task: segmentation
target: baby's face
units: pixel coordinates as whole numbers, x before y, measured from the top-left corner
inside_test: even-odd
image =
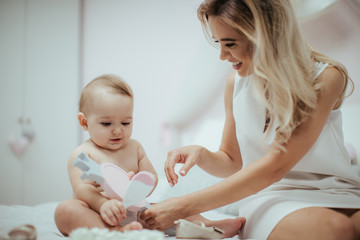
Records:
[[[128,142],[132,134],[133,112],[133,101],[130,97],[116,93],[103,89],[97,89],[93,101],[89,105],[87,109],[86,115],[88,127],[88,131],[91,139],[97,146],[110,150],[117,150],[125,146]]]

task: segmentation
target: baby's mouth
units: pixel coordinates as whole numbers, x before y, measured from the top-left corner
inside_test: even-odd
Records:
[[[121,138],[115,138],[110,140],[113,142],[117,142],[121,141]]]

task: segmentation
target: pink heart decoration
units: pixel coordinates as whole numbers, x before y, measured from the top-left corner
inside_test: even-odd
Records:
[[[138,173],[130,180],[128,174],[124,170],[117,166],[111,163],[102,163],[101,166],[101,170],[104,180],[101,185],[106,193],[110,198],[114,198],[124,202],[125,206],[131,211],[136,211],[140,209],[146,205],[145,197],[150,193],[153,188],[155,184],[155,179],[153,175],[149,172],[141,171]]]
[[[130,181],[129,175],[117,165],[110,163],[105,163],[99,164],[92,159],[83,151],[74,162],[73,165],[79,168],[84,172],[80,179],[90,179],[99,183],[108,197],[113,199],[117,199],[124,202],[123,203],[128,210],[135,212],[144,207],[147,203],[145,199],[152,191],[156,183],[155,177],[149,172],[141,171],[134,175]]]
[[[30,143],[28,138],[23,136],[19,137],[14,136],[13,134],[9,136],[8,141],[10,148],[16,157],[19,157],[23,155],[27,149]]]

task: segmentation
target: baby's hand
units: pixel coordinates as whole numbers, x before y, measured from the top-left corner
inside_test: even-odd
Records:
[[[100,209],[100,214],[102,218],[105,222],[111,226],[118,226],[121,221],[125,218],[126,218],[126,210],[122,202],[116,199],[110,199],[103,204]]]
[[[129,178],[130,181],[133,177],[134,177],[135,173],[134,171],[131,171],[127,173]]]

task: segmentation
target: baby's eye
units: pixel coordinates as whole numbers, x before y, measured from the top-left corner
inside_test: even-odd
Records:
[[[122,125],[126,126],[130,124],[130,122],[123,122]]]
[[[109,122],[101,122],[101,125],[106,126],[106,127],[111,125],[111,123]]]

